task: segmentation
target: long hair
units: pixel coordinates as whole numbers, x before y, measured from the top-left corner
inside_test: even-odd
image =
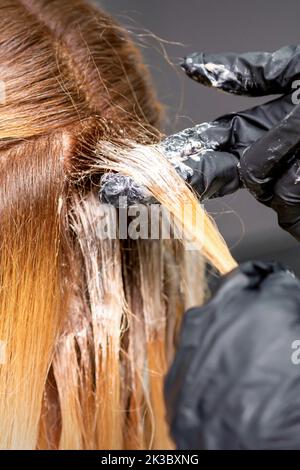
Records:
[[[204,256],[222,273],[235,265],[224,243],[191,192],[153,146],[159,139],[160,106],[157,102],[139,53],[125,31],[108,16],[83,0],[1,0],[0,7],[0,79],[6,94],[0,108],[0,339],[5,348],[5,358],[0,365],[0,449],[121,449],[172,448],[165,417],[163,394],[163,379],[176,347],[176,339],[184,309],[203,301],[205,282],[203,271]],[[194,234],[190,219],[186,226],[201,248],[190,253],[179,240],[137,240],[100,237],[99,225],[104,212],[97,195],[101,175],[106,171],[120,171],[133,177],[142,184],[180,221],[180,204],[188,201],[203,218],[203,232]],[[112,218],[118,211],[110,208]]]

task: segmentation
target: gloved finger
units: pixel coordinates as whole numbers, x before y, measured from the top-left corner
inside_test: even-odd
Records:
[[[101,178],[99,196],[101,202],[104,203],[110,204],[117,208],[123,208],[131,206],[135,204],[148,204],[154,200],[146,188],[136,183],[131,177],[116,173],[107,173]]]
[[[270,205],[277,213],[279,225],[285,230],[289,232],[295,238],[300,242],[300,209],[299,211],[300,203],[300,160],[297,158],[283,175],[277,181],[274,186],[273,193],[273,198]]]
[[[227,152],[220,152],[208,150],[197,155],[192,156],[184,163],[190,168],[192,173],[188,180],[188,182],[197,193],[201,201],[209,198],[220,197],[234,192],[241,187],[241,184],[238,169],[238,158],[234,155]]]
[[[300,45],[292,45],[283,47],[275,52],[252,52],[241,54],[231,53],[217,54],[194,53],[187,56],[181,65],[188,76],[197,81],[205,85],[215,87],[231,93],[252,96],[262,96],[272,94],[285,94],[291,91],[293,81],[300,76]]]
[[[284,96],[260,105],[246,110],[222,116],[211,122],[206,122],[184,130],[170,136],[163,140],[160,145],[162,150],[169,159],[183,159],[188,156],[193,155],[204,149],[222,150],[236,154],[238,158],[248,146],[263,136],[265,132],[277,125],[294,107],[290,96]]]
[[[298,105],[293,107],[292,111],[272,129],[264,134],[261,138],[248,148],[244,152],[240,160],[240,172],[241,178],[246,187],[253,193],[256,198],[262,202],[268,203],[272,198],[272,189],[276,180],[288,167],[298,150],[300,145],[300,136],[299,132],[300,126],[300,106]]]

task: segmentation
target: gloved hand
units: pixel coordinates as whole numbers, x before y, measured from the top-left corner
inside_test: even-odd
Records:
[[[293,342],[300,339],[300,282],[290,273],[275,263],[247,262],[224,277],[214,297],[202,307],[189,310],[184,317],[181,337],[175,360],[166,378],[165,395],[171,432],[178,449],[300,449],[300,366],[292,362]]]
[[[257,199],[276,210],[280,225],[300,240],[300,220],[299,207],[300,187],[298,183],[298,147],[300,143],[299,123],[300,113],[299,107],[293,103],[293,81],[300,77],[300,46],[287,46],[273,53],[219,54],[192,54],[186,58],[182,66],[187,75],[203,84],[215,87],[231,93],[258,96],[273,94],[282,94],[283,96],[245,111],[225,115],[212,122],[201,124],[169,137],[161,143],[162,150],[184,179],[191,184],[198,194],[201,200],[230,194],[243,185],[251,191]],[[103,200],[110,202],[109,188],[106,184],[102,192]],[[143,202],[143,191],[139,191],[138,202]],[[122,188],[118,186],[119,195],[123,195]],[[130,204],[130,193],[125,189]]]
[[[188,76],[204,84],[216,87],[231,93],[252,96],[259,96],[273,94],[283,94],[283,96],[245,112],[230,115],[217,121],[230,121],[231,125],[227,142],[216,147],[219,151],[211,155],[211,159],[216,159],[215,166],[206,172],[208,184],[208,196],[229,194],[232,187],[225,180],[222,186],[223,165],[218,162],[224,159],[228,160],[228,152],[232,153],[239,161],[239,176],[244,186],[261,202],[271,207],[277,212],[279,225],[300,241],[300,177],[299,158],[300,136],[300,106],[296,104],[293,86],[294,81],[300,77],[300,46],[287,46],[273,53],[222,54],[218,55],[193,54],[186,58],[182,65]],[[214,180],[220,181],[222,192],[209,193],[209,186],[213,187]],[[197,176],[191,182],[197,190]],[[233,167],[227,174],[237,175]]]

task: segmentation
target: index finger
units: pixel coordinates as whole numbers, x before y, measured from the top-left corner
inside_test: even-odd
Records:
[[[285,94],[292,91],[292,83],[296,78],[300,76],[300,45],[289,45],[273,52],[250,52],[241,54],[233,53],[216,54],[196,53],[191,54],[186,57],[181,65],[189,77],[205,85],[215,87],[227,92],[235,94],[251,96],[264,96],[272,94]]]

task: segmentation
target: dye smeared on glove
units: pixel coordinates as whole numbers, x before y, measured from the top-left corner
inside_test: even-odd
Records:
[[[160,145],[163,152],[184,180],[188,182],[198,194],[200,200],[228,195],[241,187],[246,187],[258,200],[274,209],[277,213],[280,226],[291,233],[296,239],[300,240],[300,173],[299,164],[300,132],[300,107],[293,102],[293,81],[300,77],[300,46],[286,46],[272,53],[258,52],[239,54],[213,54],[195,53],[188,56],[183,62],[182,67],[188,76],[203,84],[214,87],[231,93],[252,96],[262,96],[272,94],[283,94],[280,97],[261,105],[239,112],[225,115],[212,122],[201,124],[168,137]],[[143,191],[133,188],[140,202],[146,202]],[[108,201],[112,199],[108,186],[101,192]],[[127,182],[123,179],[124,193],[130,195]],[[107,188],[108,196],[104,195]]]
[[[299,367],[292,362],[293,343],[300,338],[300,282],[289,272],[277,263],[247,262],[222,278],[215,294],[205,306],[190,309],[184,317],[181,337],[174,362],[167,377],[165,392],[167,409],[171,432],[178,449],[234,449],[300,449],[300,380]]]
[[[184,70],[189,77],[207,86],[215,87],[230,93],[249,96],[264,96],[272,94],[289,94],[292,89],[292,84],[295,79],[300,76],[300,45],[290,45],[281,48],[273,52],[251,52],[240,54],[232,53],[216,54],[194,53],[187,56],[181,65]]]
[[[240,113],[229,115],[231,121],[230,138],[222,149],[235,155],[238,159],[239,174],[242,184],[260,201],[276,211],[279,225],[300,241],[300,165],[299,161],[300,135],[300,108],[293,94],[295,80],[300,78],[300,45],[284,47],[272,53],[265,52],[215,54],[194,53],[185,58],[182,67],[187,75],[200,83],[232,93],[251,96],[261,96],[274,94],[284,95],[265,104]],[[218,174],[219,165],[217,161],[215,175]],[[222,194],[228,194],[226,184]],[[223,151],[219,158],[226,158]]]
[[[226,185],[227,194],[239,188],[239,179],[237,167],[238,160],[232,155],[223,155],[222,161],[218,161],[218,167],[216,173],[216,163],[214,156],[213,149],[219,148],[227,137],[227,128],[220,123],[204,123],[191,128],[187,129],[170,136],[165,139],[157,146],[182,179],[191,185],[197,192],[201,200],[210,197],[222,196]],[[133,181],[131,177],[115,174],[104,175],[101,181],[100,198],[103,202],[106,202],[118,207],[120,197],[123,198],[123,205],[127,199],[127,206],[138,203],[147,204],[154,201],[149,196],[146,188],[141,187]]]
[[[117,208],[123,208],[141,203],[150,204],[153,200],[152,196],[146,188],[138,184],[130,177],[115,173],[107,173],[101,178],[99,195],[101,202],[111,204]]]

